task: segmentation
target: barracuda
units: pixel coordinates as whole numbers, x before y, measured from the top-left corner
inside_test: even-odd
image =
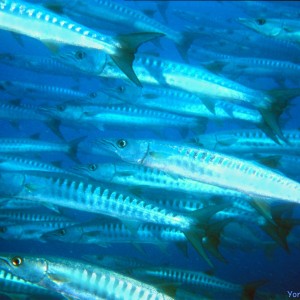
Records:
[[[37,107],[32,105],[26,104],[20,104],[19,101],[14,101],[11,103],[0,103],[0,119],[9,121],[13,127],[19,127],[19,123],[22,121],[37,121],[41,122],[51,129],[53,133],[57,135],[58,137],[62,138],[62,136],[58,129],[59,126],[58,121],[53,119],[48,116],[39,113]],[[0,91],[2,90],[0,85]],[[16,104],[13,102],[17,102]]]
[[[139,244],[154,244],[164,251],[169,243],[174,243],[182,250],[187,251],[187,238],[184,232],[172,227],[157,225],[159,224],[145,224],[139,225],[136,232],[132,233],[128,228],[119,222],[107,221],[104,220],[100,221],[95,221],[76,225],[46,233],[42,237],[43,239],[50,240],[57,240],[63,242],[86,244],[95,244],[106,247],[111,244],[122,243],[129,243],[134,245],[139,251],[143,252],[143,251]],[[198,236],[201,236],[203,247],[220,260],[224,262],[225,260],[218,249],[220,237],[223,229],[230,221],[230,220],[220,222],[216,222],[203,228],[202,232],[198,231]],[[206,258],[202,255],[204,259],[208,262]]]
[[[79,224],[50,232],[48,232],[43,235],[43,239],[50,240],[56,240],[67,243],[94,244],[105,247],[108,245],[118,243],[130,243],[155,244],[162,247],[164,244],[172,242],[187,242],[184,233],[177,229],[169,227],[153,224],[145,224],[139,225],[136,233],[134,235],[123,223],[116,221],[95,221]]]
[[[300,95],[300,89],[281,90],[277,90],[266,92],[252,89],[220,76],[215,75],[204,68],[191,66],[186,64],[182,64],[172,61],[165,60],[155,57],[141,55],[137,57],[134,67],[136,72],[143,83],[157,86],[164,85],[170,88],[180,89],[187,92],[193,93],[198,96],[208,98],[212,104],[216,99],[243,104],[257,109],[260,113],[265,123],[279,138],[283,139],[282,133],[278,123],[278,119],[291,99]],[[111,78],[123,78],[119,70],[113,65],[108,63],[101,74],[99,76]]]
[[[26,209],[4,209],[2,208],[0,212],[0,220],[10,220],[16,222],[58,222],[69,221],[71,220],[66,217],[64,217],[59,215],[51,214],[47,214],[35,213],[30,209],[24,210]]]
[[[225,188],[229,188],[247,194],[252,197],[256,197],[266,199],[275,199],[300,203],[300,184],[263,166],[231,156],[203,149],[203,148],[163,141],[148,140],[118,139],[102,139],[100,141],[105,149],[116,154],[124,161],[153,168],[157,168],[161,170],[184,178],[188,178]]]
[[[280,154],[284,155],[291,154],[300,154],[300,130],[284,130],[283,135],[287,143],[280,142],[276,143],[271,139],[266,136],[263,132],[255,130],[233,130],[229,131],[218,132],[211,134],[206,134],[195,137],[196,143],[206,148],[225,153],[237,153],[242,154],[257,153]]]
[[[4,222],[3,226],[0,226],[0,238],[8,240],[31,240],[33,239],[41,242],[42,240],[41,238],[44,233],[55,230],[55,229],[62,228],[75,224],[77,222],[71,221],[32,221],[30,222],[20,222],[16,224],[7,224]]]
[[[249,28],[263,35],[271,37],[275,39],[293,42],[299,45],[300,41],[300,21],[291,19],[273,18],[238,18],[239,22]]]
[[[115,126],[117,127],[122,126],[138,128],[150,128],[173,127],[183,131],[187,129],[192,129],[201,133],[206,126],[205,120],[192,117],[183,116],[176,114],[155,110],[147,109],[125,104],[105,105],[94,105],[90,106],[86,105],[79,105],[67,103],[55,106],[43,106],[40,108],[43,112],[64,122],[71,124],[77,123],[88,127],[95,127],[101,130],[110,127]]]
[[[46,85],[41,85],[27,82],[11,81],[0,81],[0,90],[5,92],[15,97],[22,98],[28,98],[40,100],[50,100],[51,102],[56,101],[60,102],[63,101],[73,101],[88,102],[94,100],[98,97],[97,92],[86,93],[72,89],[62,87],[58,86]]]
[[[195,211],[188,214],[182,214],[157,206],[151,202],[147,202],[93,183],[87,182],[84,179],[80,180],[76,177],[62,176],[56,174],[41,172],[29,172],[23,173],[1,172],[1,178],[0,192],[4,195],[42,203],[45,202],[51,205],[56,205],[69,208],[116,217],[126,224],[128,228],[135,232],[140,222],[149,222],[157,224],[171,226],[181,230],[196,249],[210,265],[212,265],[205,253],[200,239],[201,231],[203,227],[213,214],[227,206],[227,205],[212,207],[206,210]]]
[[[66,55],[62,50],[56,57],[49,57],[29,55],[14,55],[10,53],[0,53],[0,63],[10,66],[28,70],[38,73],[45,73],[54,75],[75,77],[82,76],[82,64],[86,73],[90,74],[94,71],[87,71],[86,62],[83,58],[82,51],[77,49],[79,47],[72,47],[72,50],[68,50]],[[99,68],[100,67],[96,68],[95,64],[93,64],[93,68],[97,73],[104,68],[103,67]],[[64,59],[65,55],[70,58],[68,60]],[[71,52],[73,56],[69,57]],[[60,63],[59,59],[63,60]]]
[[[132,68],[132,63],[134,59],[134,55],[139,45],[155,38],[163,36],[163,34],[154,32],[140,33],[115,37],[108,36],[95,31],[54,13],[40,6],[20,1],[1,0],[0,5],[0,28],[2,29],[29,36],[48,44],[50,48],[56,48],[61,44],[67,44],[73,46],[83,47],[95,49],[102,51],[109,55],[120,68],[135,84],[140,85],[140,83]]]
[[[79,143],[85,138],[80,138],[72,140],[68,143],[54,143],[38,140],[35,135],[30,139],[20,139],[0,138],[0,153],[20,153],[53,152],[63,152],[69,155],[73,160],[77,161],[76,154]]]
[[[169,190],[173,192],[179,192],[193,193],[203,195],[210,194],[208,195],[246,197],[246,195],[233,190],[225,189],[215,186],[184,178],[176,177],[158,169],[123,163],[105,163],[103,164],[96,164],[80,165],[74,168],[81,174],[86,174],[95,180],[119,184],[129,187],[133,187],[130,191],[134,192],[134,187],[143,187],[163,189]]]
[[[243,285],[237,284],[232,283],[221,279],[214,276],[211,276],[205,273],[187,270],[184,270],[172,268],[152,268],[145,268],[136,269],[132,270],[133,276],[150,280],[156,279],[172,281],[190,285],[199,286],[197,287],[208,289],[209,291],[218,292],[233,293],[242,295],[244,299],[253,299],[255,293],[257,288],[261,285],[265,283],[264,281],[254,284]]]
[[[12,299],[20,299],[14,294],[24,294],[28,296],[37,297],[47,297],[47,299],[63,299],[58,293],[52,292],[37,285],[26,281],[10,273],[0,269],[0,286],[1,294],[5,294]]]
[[[65,174],[75,174],[71,172],[56,166],[52,164],[45,163],[41,161],[28,159],[23,157],[13,156],[8,154],[4,154],[0,153],[0,170],[13,171],[44,171],[60,173]]]
[[[114,25],[118,25],[118,28],[127,27],[132,28],[137,31],[146,32],[152,32],[163,33],[168,38],[181,45],[184,41],[182,34],[147,16],[140,11],[124,5],[118,2],[106,0],[93,0],[88,2],[80,0],[71,1],[61,0],[55,0],[53,1],[46,2],[46,6],[51,9],[61,11],[72,17],[79,17],[79,19],[86,17],[87,22],[98,28],[103,24],[103,21],[109,21],[109,30]]]
[[[92,299],[103,300],[103,299],[110,300],[118,299],[127,300],[144,300],[148,299],[159,300],[170,300],[174,298],[162,293],[157,289],[152,286],[122,275],[118,273],[79,261],[55,257],[13,256],[5,255],[1,255],[0,262],[0,268],[13,274],[20,277],[25,280],[50,290],[60,293],[65,296],[71,298],[79,298],[82,300],[88,300]]]
[[[247,122],[253,123],[257,125],[263,125],[263,119],[261,115],[257,110],[248,108],[225,101],[214,100],[213,102],[205,100],[205,98],[181,90],[168,88],[146,86],[142,89],[124,84],[116,87],[104,90],[107,94],[118,98],[123,101],[137,105],[176,113],[190,116],[207,118],[211,120],[230,120],[234,119]]]

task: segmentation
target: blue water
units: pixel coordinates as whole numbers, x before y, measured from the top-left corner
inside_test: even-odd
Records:
[[[298,247],[291,247],[289,253],[278,246],[269,258],[261,249],[231,249],[220,246],[220,251],[227,261],[226,265],[212,257],[214,265],[214,275],[230,282],[244,284],[264,279],[268,282],[260,290],[272,293],[277,293],[287,296],[287,291],[300,292],[300,269],[299,240]],[[228,28],[228,32],[239,29],[257,38],[261,42],[262,38],[236,22],[237,17],[247,17],[257,15],[259,11],[248,11],[235,3],[224,1],[169,1],[166,13],[167,21],[156,11],[154,18],[174,29],[181,30],[186,26],[199,26],[204,30],[211,26],[210,35],[205,34],[195,41],[192,47],[205,47],[209,50],[229,55],[239,55],[240,51],[223,45],[221,40],[217,50],[215,45],[220,37],[214,30]],[[146,254],[139,253],[132,245],[115,244],[105,248],[94,245],[83,245],[52,242],[9,240],[1,240],[0,242],[0,251],[44,255],[48,254],[67,257],[79,258],[84,254],[125,255],[147,260],[154,263],[168,263],[169,266],[200,271],[205,271],[210,268],[189,244],[188,258],[172,244],[165,253],[157,247],[152,245],[143,246]],[[21,68],[14,68],[0,63],[0,80],[23,81],[78,89],[82,91],[96,91],[107,85],[114,86],[115,82],[108,79],[103,81],[96,77],[90,78],[82,76],[78,79],[74,76],[63,76],[32,72]],[[96,138],[106,137],[127,136],[146,139],[161,138],[156,132],[149,129],[124,131],[119,129],[101,131],[72,128],[62,125],[61,130],[65,139],[70,140],[82,136],[86,136],[86,140],[82,143],[83,147],[89,147],[89,143]],[[27,37],[16,39],[10,32],[0,31],[0,53],[37,55],[51,57],[51,52],[40,42]],[[45,125],[36,121],[21,121],[17,128],[5,120],[0,120],[0,137],[28,137],[38,132],[40,140],[62,142]],[[160,47],[156,47],[154,43],[146,43],[139,48],[138,53],[157,52],[160,57],[179,62],[184,62],[173,42],[162,38]],[[270,52],[261,51],[261,57],[294,61],[294,57],[300,59],[300,49],[292,45],[284,45],[276,52],[274,44],[270,40]],[[292,105],[281,117],[282,122],[285,129],[299,129],[299,97],[292,101]],[[265,77],[252,80],[246,77],[241,76],[235,79],[240,83],[252,88],[263,90],[278,88],[277,82]],[[206,132],[211,132],[237,128],[254,128],[254,126],[225,121],[223,122],[209,122]],[[47,162],[56,161],[61,161],[64,168],[72,167],[75,163],[63,154],[41,154],[38,158]],[[157,10],[156,1],[124,1],[124,4],[140,10],[149,9]],[[85,153],[78,153],[79,160],[83,163],[112,161],[112,157],[89,155]],[[175,129],[169,128],[162,131],[162,137],[180,142],[182,138],[179,131]],[[198,20],[183,20],[172,13],[176,9],[187,11],[195,15]],[[78,219],[85,218],[86,214],[71,210],[63,209],[64,213]],[[31,103],[37,105],[43,104],[47,102],[22,98],[20,103]],[[292,88],[299,87],[299,83],[288,80],[285,84],[285,88]],[[251,43],[250,49],[241,51],[241,55],[248,56],[252,55],[251,47],[255,47],[255,43]],[[14,97],[1,93],[3,101],[16,100]],[[190,56],[189,63],[196,66],[199,61]],[[219,295],[219,299],[231,299],[230,296]],[[294,2],[295,10],[300,8],[300,2]],[[299,237],[299,228],[294,228],[293,232]],[[256,44],[258,49],[252,49],[258,54],[261,44]],[[268,47],[268,39],[265,39],[264,49]],[[275,4],[280,9],[281,1]],[[297,217],[297,209],[295,209],[294,217]],[[265,234],[266,241],[271,239]],[[194,133],[189,133],[188,137],[192,137]],[[247,46],[247,42],[243,41],[243,45]],[[239,38],[238,33],[234,38]],[[213,45],[210,50],[208,45]]]

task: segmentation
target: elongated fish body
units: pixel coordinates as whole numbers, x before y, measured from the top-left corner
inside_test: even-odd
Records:
[[[91,22],[91,25],[98,28],[102,21],[108,21],[111,27],[113,24],[123,27],[131,28],[139,32],[152,32],[163,33],[168,38],[179,44],[181,43],[183,37],[180,32],[178,32],[151,18],[139,11],[115,1],[103,0],[93,0],[88,2],[80,0],[72,1],[73,2],[62,0],[50,1],[56,7],[60,5],[62,6],[62,10],[68,15],[72,17],[80,17],[79,21],[83,16],[87,17],[87,22]]]
[[[123,243],[147,243],[159,245],[171,242],[185,242],[187,241],[183,232],[174,228],[152,224],[144,224],[140,225],[134,234],[120,222],[113,221],[101,222],[94,221],[96,222],[84,223],[75,225],[52,231],[53,232],[48,232],[43,235],[43,239],[50,240],[57,240],[63,242],[69,243],[92,244],[96,244],[102,246],[106,246],[110,244]]]
[[[30,282],[35,283],[49,290],[58,292],[68,297],[76,297],[82,300],[88,300],[92,299],[99,300],[145,300],[149,299],[158,300],[171,300],[172,298],[160,292],[152,286],[133,279],[109,270],[78,261],[63,258],[53,257],[42,257],[24,256],[16,257],[21,259],[21,263],[17,269],[13,263],[16,258],[7,255],[1,257],[0,268],[6,271],[10,271],[12,274]]]
[[[284,130],[283,135],[288,142],[286,143],[280,142],[276,143],[262,132],[258,130],[234,130],[230,131],[218,132],[211,134],[197,136],[195,140],[198,144],[206,148],[226,153],[237,153],[242,154],[257,153],[278,154],[286,155],[287,154],[300,154],[300,130]]]
[[[72,173],[64,169],[55,166],[51,164],[45,163],[41,161],[24,158],[23,157],[13,156],[14,155],[0,153],[0,170],[13,171],[38,171],[53,172],[65,174],[70,174]]]
[[[50,214],[43,214],[35,212],[34,212],[30,209],[25,210],[15,209],[1,209],[0,214],[0,220],[6,220],[8,219],[15,222],[54,222],[65,221],[69,221],[69,219],[60,215]]]
[[[238,293],[242,294],[244,287],[241,285],[232,283],[213,276],[211,276],[201,272],[171,268],[157,268],[153,267],[155,268],[136,269],[132,271],[135,277],[151,279],[158,278],[162,280],[166,280],[173,281],[208,289],[212,291],[220,291],[228,293]]]
[[[89,183],[84,180],[80,180],[76,177],[63,176],[53,173],[37,172],[31,173],[29,172],[21,174],[13,173],[6,173],[2,172],[2,182],[8,184],[10,179],[10,189],[7,193],[21,199],[43,202],[54,205],[62,206],[84,211],[107,215],[124,220],[149,222],[176,227],[189,230],[194,221],[192,218],[169,211],[154,205],[150,202],[146,202],[119,192],[104,187],[93,183]],[[1,192],[5,192],[4,188]]]
[[[147,187],[151,189],[166,189],[172,192],[179,192],[194,193],[198,195],[206,195],[206,194],[218,196],[228,196],[245,197],[246,195],[233,190],[225,189],[215,186],[184,178],[177,177],[177,178],[165,172],[158,169],[124,163],[106,163],[104,164],[91,164],[84,166],[79,166],[75,169],[79,170],[79,174],[86,174],[95,180],[119,184],[130,187]]]
[[[39,221],[23,222],[19,222],[15,224],[3,224],[3,226],[0,226],[1,231],[0,236],[1,238],[9,240],[30,240],[32,239],[42,241],[41,237],[45,233],[59,228],[63,228],[77,223],[73,221],[63,221]]]
[[[36,139],[31,139],[11,138],[13,139],[7,138],[0,138],[0,153],[20,153],[55,152],[62,152],[68,154],[72,159],[77,160],[76,156],[78,145],[82,140],[82,138],[75,139],[67,143],[54,143],[40,140]]]
[[[91,263],[96,264],[102,267],[121,271],[125,269],[131,268],[144,267],[152,265],[147,262],[147,261],[135,258],[134,257],[114,255],[84,255],[83,258],[87,261]]]
[[[114,38],[110,36],[102,34],[54,13],[40,6],[19,1],[2,0],[0,4],[0,28],[2,29],[29,36],[39,40],[47,44],[55,44],[57,45],[64,44],[81,47],[96,49],[110,55],[117,64],[119,64],[124,71],[136,84],[140,85],[139,81],[131,67],[136,49],[140,44],[147,41],[164,35],[160,33],[146,33],[136,34],[126,38]]]
[[[125,104],[89,106],[66,104],[68,103],[52,107],[46,106],[42,107],[42,111],[49,113],[52,117],[56,117],[63,121],[67,121],[71,124],[76,122],[80,122],[80,125],[93,126],[101,130],[109,126],[125,126],[129,127],[133,126],[137,128],[142,127],[165,127],[188,128],[200,129],[201,132],[206,123],[196,118],[184,116],[166,112],[144,108],[140,108],[135,106]]]
[[[1,294],[5,293],[12,294],[20,293],[21,294],[25,294],[33,296],[40,296],[49,297],[49,299],[62,299],[59,295],[58,293],[52,293],[48,290],[37,285],[26,281],[10,273],[3,270],[0,270],[0,286]],[[58,298],[53,298],[56,297]]]
[[[283,78],[292,79],[300,74],[300,65],[288,61],[280,60],[274,60],[266,58],[246,57],[231,57],[226,59],[218,59],[202,64],[206,67],[212,71],[215,71],[219,73],[235,76],[237,75],[258,76],[265,76],[277,79]]]
[[[0,119],[7,119],[11,121],[11,122],[15,121],[28,120],[35,120],[43,122],[50,122],[49,117],[42,114],[37,111],[37,107],[32,105],[24,104],[17,105],[13,104],[5,103],[1,103],[0,106]],[[1,86],[0,89],[1,91]]]
[[[244,107],[230,102],[214,100],[214,111],[210,110],[200,96],[180,90],[167,88],[146,86],[141,90],[138,88],[124,84],[113,89],[109,89],[107,93],[117,97],[126,102],[154,109],[158,109],[175,113],[197,117],[204,117],[213,120],[230,120],[235,119],[262,125],[263,121],[261,114],[257,110]]]
[[[136,57],[134,65],[135,72],[137,73],[140,80],[143,83],[157,86],[163,84],[168,87],[178,89],[195,94],[202,97],[208,97],[214,99],[222,99],[233,102],[243,103],[258,108],[269,108],[273,100],[266,94],[260,91],[257,91],[220,76],[213,74],[206,69],[163,59],[149,56],[140,55]],[[120,78],[120,71],[116,67],[111,64],[107,64],[103,71],[99,76],[107,77]]]
[[[10,66],[28,70],[33,72],[40,73],[44,73],[51,74],[57,76],[67,76],[78,77],[79,75],[83,75],[81,71],[80,64],[81,60],[75,58],[81,55],[81,51],[78,52],[77,46],[73,54],[71,59],[67,60],[68,64],[63,63],[58,60],[60,57],[64,58],[63,52],[60,52],[58,56],[52,57],[28,55],[14,55],[10,53],[0,53],[0,63]],[[93,69],[99,70],[94,65]],[[89,74],[93,72],[90,70]],[[71,51],[69,49],[68,53]],[[74,66],[76,62],[76,67]]]
[[[85,102],[90,101],[97,97],[97,92],[86,93],[71,89],[58,86],[46,85],[41,85],[27,82],[9,81],[0,81],[0,89],[13,96],[18,97],[36,99],[41,101],[46,100],[55,101],[81,101]]]
[[[103,148],[115,153],[122,159],[127,162],[144,165],[153,168],[157,168],[163,171],[179,176],[184,177],[222,187],[236,190],[248,194],[249,196],[256,197],[274,199],[280,199],[285,201],[300,202],[300,184],[267,168],[252,162],[244,160],[231,156],[187,145],[168,142],[164,141],[123,139],[102,139]]]
[[[277,18],[279,19],[273,18],[239,18],[238,21],[242,24],[251,29],[263,35],[271,37],[275,39],[294,42],[299,45],[300,41],[300,21],[296,20]]]

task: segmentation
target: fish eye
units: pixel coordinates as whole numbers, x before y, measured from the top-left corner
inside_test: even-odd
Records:
[[[23,263],[23,259],[20,257],[15,257],[11,259],[11,263],[15,266],[17,267],[21,265]]]
[[[126,89],[125,86],[120,86],[119,85],[118,90],[120,93],[124,93]]]
[[[77,51],[75,54],[75,58],[81,60],[86,57],[86,53],[83,51]]]
[[[117,141],[117,146],[120,148],[125,148],[127,145],[127,141],[123,139],[121,139]]]
[[[62,112],[65,110],[66,106],[64,105],[59,105],[58,104],[57,109]]]
[[[7,228],[3,226],[4,227],[0,227],[0,233],[5,233],[7,230]]]
[[[96,92],[92,92],[88,95],[92,98],[96,98],[97,97],[97,93]]]
[[[61,229],[57,231],[58,235],[63,236],[67,233],[66,232],[65,229]]]
[[[95,171],[97,169],[97,165],[95,164],[90,164],[88,167],[89,170],[91,171]]]
[[[259,25],[264,25],[266,22],[266,20],[262,18],[258,19],[256,19],[256,23]]]

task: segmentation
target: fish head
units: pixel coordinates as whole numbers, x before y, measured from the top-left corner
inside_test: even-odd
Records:
[[[267,36],[274,37],[278,36],[283,30],[283,25],[281,21],[275,19],[255,18],[239,18],[238,21],[245,26],[257,32]]]
[[[73,46],[66,45],[61,47],[59,52],[56,58],[61,62],[79,71],[92,75],[96,75],[101,74],[107,62],[107,56],[104,52],[97,50],[77,47]]]
[[[43,241],[44,240],[51,241],[59,241],[63,242],[74,243],[79,242],[82,234],[82,231],[80,226],[71,226],[69,227],[63,228],[59,228],[59,229],[44,233],[42,236]]]
[[[143,89],[140,87],[131,85],[124,83],[123,83],[111,88],[107,88],[103,90],[103,92],[110,96],[129,103],[136,103],[141,98]]]
[[[31,256],[15,254],[0,254],[0,269],[8,272],[29,282],[38,284],[42,281],[46,274],[48,269],[48,264],[45,259]]]
[[[72,168],[81,175],[87,175],[97,180],[105,180],[105,182],[111,182],[113,178],[116,171],[115,166],[115,164],[111,163],[92,163],[88,164],[75,166]]]
[[[66,102],[55,105],[43,105],[39,106],[38,111],[51,116],[55,118],[62,119],[79,119],[82,114],[82,110],[78,105],[78,107]]]
[[[121,139],[115,138],[111,139],[102,139],[95,141],[102,146],[101,147],[110,152],[112,152],[119,156],[122,160],[131,163],[142,164],[144,160],[148,153],[149,147],[150,142],[146,140],[140,140],[120,138]]]

